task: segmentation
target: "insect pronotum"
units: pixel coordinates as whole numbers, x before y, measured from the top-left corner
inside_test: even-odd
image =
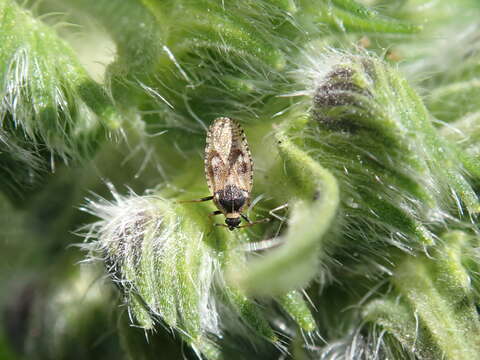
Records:
[[[208,216],[224,214],[226,224],[214,224],[218,226],[223,226],[231,230],[250,226],[271,220],[267,218],[258,221],[252,222],[243,213],[250,203],[250,196],[253,183],[253,163],[244,132],[240,125],[235,121],[225,116],[214,120],[207,133],[204,164],[206,177],[211,196],[191,201],[198,202],[212,200],[218,209]],[[242,218],[249,223],[245,225],[240,225]]]

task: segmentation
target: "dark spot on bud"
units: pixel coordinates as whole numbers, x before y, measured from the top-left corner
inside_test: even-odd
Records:
[[[141,271],[140,266],[136,266],[140,263],[142,253],[143,243],[146,225],[152,218],[145,212],[136,213],[137,220],[124,227],[120,227],[115,231],[114,236],[117,241],[110,243],[111,247],[104,250],[104,262],[108,273],[117,284],[121,284],[124,279],[123,267],[126,254],[131,258],[136,270]]]
[[[369,110],[367,104],[371,97],[369,90],[361,87],[354,82],[355,70],[345,67],[339,67],[328,73],[320,86],[316,89],[313,100],[313,108],[312,113],[314,118],[321,125],[331,130],[338,131],[345,131],[354,133],[365,126],[358,119]]]
[[[377,76],[375,70],[375,66],[374,62],[370,59],[366,58],[361,59],[361,63],[365,72],[368,76],[371,82],[373,82],[377,80]]]

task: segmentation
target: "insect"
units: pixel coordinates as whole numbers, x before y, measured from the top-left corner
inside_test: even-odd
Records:
[[[250,196],[253,183],[253,163],[244,131],[236,121],[226,117],[221,117],[214,120],[207,133],[204,164],[207,182],[211,195],[191,202],[212,201],[218,209],[208,216],[224,214],[225,218],[225,224],[214,224],[218,226],[226,227],[230,230],[246,227],[271,220],[267,218],[258,221],[252,222],[243,213],[250,204]],[[240,225],[242,218],[249,223],[245,225]]]

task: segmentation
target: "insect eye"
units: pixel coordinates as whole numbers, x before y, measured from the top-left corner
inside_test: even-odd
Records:
[[[241,222],[240,218],[226,218],[225,221],[229,228],[233,228],[237,227],[240,223]]]

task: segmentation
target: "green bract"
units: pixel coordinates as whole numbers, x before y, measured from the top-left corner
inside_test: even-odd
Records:
[[[281,346],[277,337],[262,313],[261,306],[247,298],[240,290],[228,285],[223,276],[224,269],[232,263],[240,269],[245,255],[237,249],[241,239],[210,229],[204,218],[199,216],[196,210],[161,197],[140,197],[132,194],[126,199],[113,192],[116,199],[115,204],[105,201],[91,202],[89,210],[104,220],[93,225],[89,234],[97,239],[91,248],[92,254],[102,256],[112,278],[124,292],[131,311],[139,325],[146,329],[152,329],[163,324],[176,330],[195,350],[211,359],[221,358],[217,343],[226,333],[241,334],[251,328],[259,337]],[[315,331],[315,324],[301,295],[295,292],[288,292],[276,300],[306,331]],[[228,322],[223,319],[231,316]]]
[[[25,195],[25,191],[35,186],[45,176],[45,172],[54,170],[58,161],[66,163],[89,157],[97,146],[97,142],[104,136],[104,127],[115,127],[119,125],[112,105],[103,89],[91,79],[80,65],[72,49],[58,37],[52,29],[34,18],[14,2],[9,0],[1,0],[0,5],[0,15],[1,19],[0,40],[2,46],[0,52],[0,92],[2,99],[0,106],[0,143],[1,185],[4,192],[13,198],[20,198]]]

